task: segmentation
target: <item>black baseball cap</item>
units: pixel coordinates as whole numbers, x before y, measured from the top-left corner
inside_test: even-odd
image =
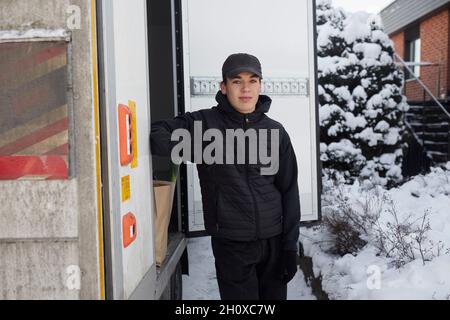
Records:
[[[254,56],[249,54],[243,53],[237,53],[229,56],[225,61],[222,68],[222,74],[223,78],[233,78],[242,72],[248,72],[252,73],[256,75],[262,79],[262,70],[260,61]]]

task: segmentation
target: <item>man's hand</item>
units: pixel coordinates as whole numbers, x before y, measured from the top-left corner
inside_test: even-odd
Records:
[[[282,281],[287,284],[288,283],[292,280],[295,275],[297,271],[297,256],[296,251],[283,251],[282,254],[283,275],[283,279]]]

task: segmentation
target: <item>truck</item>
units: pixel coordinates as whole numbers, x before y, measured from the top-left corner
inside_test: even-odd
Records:
[[[269,116],[282,123],[290,135],[298,160],[302,223],[310,223],[320,220],[320,173],[315,14],[315,0],[132,0],[18,0],[0,2],[0,299],[150,299],[182,299],[182,280],[189,272],[188,242],[190,238],[205,236],[200,187],[195,165],[191,163],[182,164],[177,173],[168,233],[166,257],[161,264],[156,264],[155,251],[155,181],[173,179],[173,167],[168,159],[155,157],[150,153],[149,137],[152,121],[174,117],[183,113],[212,107],[221,81],[221,65],[229,54],[246,51],[259,57],[263,66],[263,93],[274,99]]]

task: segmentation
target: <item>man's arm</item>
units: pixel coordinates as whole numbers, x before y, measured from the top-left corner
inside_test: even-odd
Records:
[[[189,112],[184,114],[173,119],[157,121],[152,123],[151,127],[150,142],[151,151],[153,155],[169,157],[171,156],[171,152],[173,148],[179,142],[175,141],[171,141],[172,132],[178,129],[187,129],[193,138],[194,126],[194,122],[200,120],[199,112],[189,113]]]
[[[275,178],[275,184],[279,190],[282,196],[283,216],[283,249],[286,251],[297,251],[297,244],[299,236],[299,228],[301,215],[298,182],[298,175],[297,160],[289,136],[283,128],[281,138],[279,170]]]

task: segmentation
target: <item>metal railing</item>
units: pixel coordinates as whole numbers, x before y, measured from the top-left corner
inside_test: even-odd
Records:
[[[448,118],[450,121],[450,114],[446,109],[439,101],[436,97],[436,96],[432,94],[429,88],[416,76],[414,72],[402,58],[397,54],[395,54],[395,56],[401,63],[414,79],[420,84],[423,89],[434,101],[437,105],[444,113]]]
[[[431,91],[415,74],[413,70],[408,66],[412,64],[407,63],[397,54],[395,54],[396,59],[398,59],[403,66],[410,74],[413,79],[417,81],[424,91],[423,97],[422,118],[424,120],[424,112],[426,101],[426,95],[427,93],[430,97],[436,104],[445,115],[447,118],[447,122],[450,127],[450,114],[447,110]],[[405,123],[406,125],[412,133],[417,142],[422,146],[427,154],[429,153],[425,146],[425,132],[426,132],[425,128],[424,121],[421,122],[422,132],[422,139],[420,139],[412,126],[409,122],[405,116]],[[447,157],[450,162],[450,130],[448,133],[448,144]],[[438,80],[438,85],[437,89],[439,93],[440,87],[440,80]],[[405,82],[404,88],[406,88],[406,84]],[[432,65],[431,63],[426,65]]]

